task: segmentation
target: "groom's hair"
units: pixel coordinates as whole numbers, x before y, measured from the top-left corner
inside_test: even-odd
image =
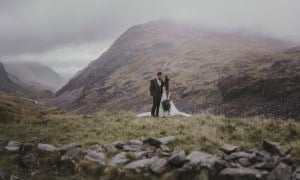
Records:
[[[161,76],[163,73],[162,72],[158,72],[157,75],[157,76]]]

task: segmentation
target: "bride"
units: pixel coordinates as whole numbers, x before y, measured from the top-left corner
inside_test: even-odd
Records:
[[[170,80],[168,76],[164,76],[163,74],[162,79],[163,93],[161,99],[159,110],[159,117],[165,117],[172,116],[176,116],[176,115],[188,117],[192,115],[182,112],[180,112],[176,107],[170,97],[171,97],[170,88],[169,89]],[[169,100],[169,104],[170,106],[169,111],[165,111],[163,106],[163,102],[166,100]],[[145,113],[143,113],[136,116],[138,117],[146,117],[151,116],[151,112],[147,112]]]

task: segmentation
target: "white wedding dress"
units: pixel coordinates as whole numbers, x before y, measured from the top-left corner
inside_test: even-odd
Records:
[[[159,115],[159,117],[164,117],[175,116],[179,115],[177,116],[181,116],[188,117],[192,115],[182,112],[180,112],[176,107],[173,102],[174,101],[170,101],[171,107],[170,106],[170,111],[168,112],[164,112],[162,105],[162,102],[168,98],[167,96],[166,89],[167,88],[163,87],[163,92],[160,104]],[[137,117],[146,117],[151,116],[151,112],[145,112],[147,113],[138,114]]]

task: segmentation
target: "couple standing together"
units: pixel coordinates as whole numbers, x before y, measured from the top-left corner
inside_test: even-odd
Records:
[[[179,115],[184,116],[189,116],[191,115],[178,111],[174,104],[170,99],[170,81],[169,77],[165,75],[161,72],[158,72],[155,78],[150,81],[150,93],[153,98],[153,102],[151,112],[143,113],[144,114],[139,114],[138,117],[152,116],[153,117],[163,117]]]

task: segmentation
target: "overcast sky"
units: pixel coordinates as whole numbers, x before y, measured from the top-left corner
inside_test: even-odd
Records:
[[[211,26],[220,29],[249,29],[260,33],[264,33],[279,38],[294,41],[300,43],[300,0],[0,0],[0,60],[5,61],[34,61],[49,65],[65,77],[69,77],[98,57],[106,50],[119,35],[132,25],[143,23],[161,18],[167,18],[179,21]]]

